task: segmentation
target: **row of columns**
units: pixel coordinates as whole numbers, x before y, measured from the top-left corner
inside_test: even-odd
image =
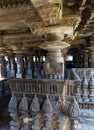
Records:
[[[83,49],[83,50],[78,48],[78,50],[73,54],[74,60],[73,59],[74,65],[74,67],[77,68],[93,68],[94,66],[94,47],[92,46],[88,47]]]
[[[35,78],[42,77],[43,75],[43,64],[45,61],[45,55],[41,55],[37,56],[32,54],[25,55],[23,54],[11,55],[13,54],[7,56],[7,57],[3,55],[0,56],[0,77],[3,78],[11,77],[18,78],[33,78],[31,77]]]
[[[64,51],[62,52],[61,48],[55,48],[57,49],[52,49],[48,50],[48,52],[44,51],[47,53],[37,52],[24,54],[20,52],[20,53],[13,55],[15,54],[10,54],[7,56],[7,60],[5,59],[6,57],[5,55],[1,56],[0,57],[1,58],[0,63],[1,64],[0,69],[1,69],[0,74],[2,78],[12,77],[15,78],[39,78],[56,79],[60,79],[58,80],[64,79],[64,72],[65,64],[64,55]]]
[[[64,77],[64,63],[65,65],[64,57],[59,49],[59,51],[58,51],[48,51],[47,57],[44,55],[32,54],[33,53],[29,54],[25,55],[26,54],[20,54],[14,55],[12,54],[8,55],[7,60],[7,62],[5,58],[6,58],[5,55],[0,55],[0,77],[6,78],[7,77],[24,78],[48,78],[53,79],[51,78],[58,79],[63,79]],[[79,50],[77,54],[76,52],[73,56],[74,67],[77,68],[93,68],[94,66],[94,47],[90,46],[92,47],[85,48],[84,50]]]

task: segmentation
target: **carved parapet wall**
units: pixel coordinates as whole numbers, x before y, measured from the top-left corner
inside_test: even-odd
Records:
[[[13,130],[16,128],[18,128],[18,130],[22,129],[23,130],[30,130],[32,127],[32,130],[57,130],[55,129],[61,130],[63,127],[66,128],[66,123],[69,123],[69,121],[66,116],[62,111],[62,94],[64,83],[64,81],[52,80],[40,80],[32,79],[28,80],[22,79],[16,79],[14,80],[10,80],[10,85],[12,93],[12,95],[8,108],[9,108],[10,116],[12,117],[12,121],[10,122],[11,130]]]

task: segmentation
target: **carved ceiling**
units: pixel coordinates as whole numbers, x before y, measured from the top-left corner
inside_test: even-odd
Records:
[[[39,47],[42,45],[43,47],[45,43],[51,46],[51,47],[55,47],[53,43],[56,43],[57,41],[64,43],[72,45],[79,44],[84,44],[88,41],[86,41],[87,37],[88,37],[92,38],[94,34],[94,0],[0,0],[0,47],[4,47],[7,51],[11,50],[12,52],[17,53],[17,51],[20,51],[26,52],[31,49],[29,48],[35,47]],[[21,49],[19,50],[19,45]]]

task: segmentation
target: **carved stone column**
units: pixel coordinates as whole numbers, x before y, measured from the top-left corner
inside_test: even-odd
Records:
[[[16,78],[24,78],[25,74],[25,72],[24,68],[25,70],[24,65],[23,54],[18,54],[16,55],[17,59],[17,69]]]
[[[42,70],[43,72],[42,65],[43,59],[40,59],[44,57],[41,56],[41,51],[39,51],[37,55],[38,55],[37,58],[37,62],[38,74],[38,78],[41,78],[42,76]]]
[[[11,77],[16,77],[16,69],[18,68],[16,68],[15,55],[14,54],[10,54],[10,58],[11,66],[11,70],[10,74],[11,72]]]
[[[50,41],[44,44],[41,44],[40,47],[46,50],[48,50],[48,52],[46,60],[44,64],[44,70],[46,74],[46,77],[52,79],[64,79],[64,58],[62,53],[63,49],[69,46],[70,45],[64,42],[58,41]],[[62,52],[61,50],[62,48]]]
[[[28,54],[27,57],[27,65],[26,74],[26,78],[32,78],[32,71],[33,67],[32,66],[33,58],[32,54]]]
[[[33,73],[33,78],[38,78],[38,65],[37,61],[37,57],[36,53],[33,57],[33,66],[34,64]]]
[[[8,57],[6,58],[8,58],[6,67],[7,71],[6,69],[7,73],[7,77],[10,77],[11,75],[11,62],[9,54]]]
[[[6,67],[7,61],[6,63],[5,56],[4,55],[0,55],[0,78],[6,78],[7,75],[6,71]]]

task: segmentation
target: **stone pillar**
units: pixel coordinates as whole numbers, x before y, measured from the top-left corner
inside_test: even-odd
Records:
[[[41,55],[40,58],[40,68],[41,74],[41,78],[45,78],[45,73],[43,67],[43,65],[45,61],[42,61],[45,59],[42,59],[46,56]]]
[[[64,58],[62,52],[63,50],[69,46],[69,44],[61,41],[47,41],[47,43],[43,44],[42,43],[39,47],[44,49],[47,50],[48,50],[48,52],[46,60],[43,66],[43,68],[45,72],[46,78],[55,79],[60,79],[58,80],[64,79]]]
[[[24,68],[25,70],[24,65],[23,55],[22,54],[18,54],[16,55],[17,59],[17,69],[16,78],[24,78],[25,76],[25,71]]]
[[[41,52],[39,50],[37,58],[37,62],[38,74],[38,78],[41,78],[42,77],[41,70],[42,72],[42,68],[41,65],[42,67],[41,56]]]
[[[11,72],[11,77],[16,77],[16,69],[18,68],[16,68],[15,55],[11,54],[10,55],[11,68],[11,70],[10,74]]]
[[[52,51],[48,51],[47,59],[46,60],[44,64],[44,69],[46,73],[49,77],[47,78],[54,79],[63,79],[64,77],[64,58],[62,56],[61,50],[50,50]]]
[[[27,58],[27,63],[26,74],[26,78],[32,78],[32,71],[33,67],[32,66],[33,58],[32,54],[28,54],[26,60]]]
[[[6,66],[7,62],[6,63],[5,56],[4,55],[0,55],[0,78],[6,78],[7,74],[6,70]]]
[[[84,68],[88,68],[88,59],[89,61],[88,55],[89,51],[90,50],[86,49],[84,51],[84,58],[83,56],[84,60]]]
[[[38,78],[38,71],[37,62],[37,58],[36,53],[33,57],[33,61],[34,69],[32,70],[34,70],[33,74],[33,78]]]
[[[7,77],[10,77],[11,75],[11,62],[9,54],[7,58],[8,58],[8,59],[6,67],[7,73]]]

